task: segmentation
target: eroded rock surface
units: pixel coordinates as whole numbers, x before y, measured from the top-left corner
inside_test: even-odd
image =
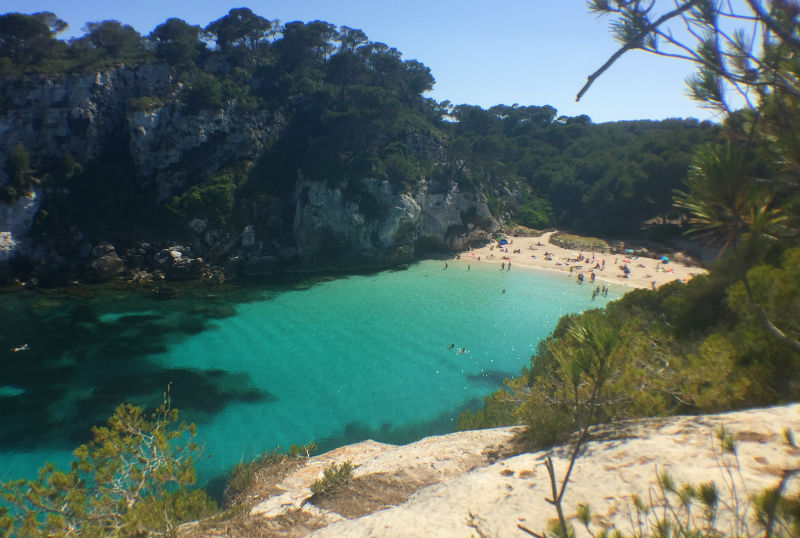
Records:
[[[325,537],[462,536],[529,536],[518,525],[541,534],[556,512],[545,499],[551,497],[550,480],[543,461],[550,455],[560,476],[568,466],[569,450],[559,446],[547,451],[520,453],[520,445],[515,444],[521,429],[512,427],[464,432],[432,437],[401,447],[367,441],[344,447],[310,459],[277,485],[277,493],[253,506],[248,517],[249,529],[269,529],[281,535]],[[678,485],[715,481],[721,499],[717,528],[727,535],[743,535],[743,524],[758,533],[753,507],[739,521],[724,506],[733,506],[732,494],[742,499],[776,485],[784,469],[800,466],[800,450],[784,442],[784,428],[800,435],[800,404],[715,415],[665,418],[629,422],[605,428],[585,448],[574,469],[564,500],[565,513],[579,536],[591,536],[577,519],[577,504],[588,503],[592,510],[592,530],[597,533],[601,527],[620,530],[626,536],[639,531],[631,527],[634,494],[645,500],[657,491],[657,473],[667,471]],[[352,484],[322,500],[314,497],[309,487],[329,466],[347,461],[357,466]],[[723,425],[736,439],[736,455],[724,452],[713,431]],[[301,521],[303,525],[279,527],[277,522]],[[790,491],[799,491],[795,480]]]

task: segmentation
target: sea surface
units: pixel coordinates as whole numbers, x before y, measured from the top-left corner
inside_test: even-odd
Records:
[[[165,299],[154,296],[150,287],[79,286],[58,290],[36,290],[0,294],[0,481],[34,475],[46,460],[65,466],[73,449],[89,439],[90,426],[105,422],[117,405],[125,401],[151,408],[157,406],[169,385],[172,406],[181,410],[181,418],[195,422],[205,451],[198,467],[201,482],[220,482],[233,466],[269,449],[316,441],[321,451],[366,439],[402,444],[455,429],[458,413],[481,406],[482,398],[501,386],[504,378],[517,375],[562,315],[603,306],[625,290],[614,286],[608,296],[591,300],[591,284],[578,285],[566,275],[521,268],[501,272],[497,266],[456,262],[422,261],[405,270],[359,275],[218,286],[186,285],[176,297]]]

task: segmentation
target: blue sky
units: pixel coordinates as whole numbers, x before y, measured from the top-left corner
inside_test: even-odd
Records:
[[[2,0],[0,11],[29,13],[51,10],[71,25],[62,37],[81,35],[85,22],[115,19],[133,26],[143,35],[171,16],[204,26],[227,13],[233,7],[249,7],[259,15],[282,22],[320,20],[362,29],[372,41],[381,41],[400,50],[406,59],[417,59],[430,68],[437,82],[429,97],[458,104],[466,103],[488,107],[495,104],[552,105],[562,114],[572,116],[587,114],[596,122],[677,117],[717,119],[711,111],[700,108],[686,96],[685,78],[693,71],[690,64],[637,52],[627,54],[599,79],[578,104],[574,99],[588,75],[601,66],[617,47],[608,30],[608,21],[589,13],[583,0],[406,0],[399,3],[376,0],[252,0],[248,1],[204,0]]]

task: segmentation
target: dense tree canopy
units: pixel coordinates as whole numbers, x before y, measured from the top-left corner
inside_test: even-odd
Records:
[[[41,61],[47,53],[51,53],[55,44],[55,36],[66,28],[67,24],[48,11],[29,15],[18,13],[8,13],[0,16],[0,58],[5,57],[17,65],[24,66]]]
[[[670,120],[662,122],[629,122],[595,125],[588,116],[563,117],[551,106],[497,105],[489,109],[463,104],[438,103],[423,96],[436,82],[429,68],[416,60],[406,60],[398,50],[383,43],[370,41],[363,31],[322,21],[278,23],[243,8],[237,8],[202,28],[171,17],[143,38],[132,28],[117,21],[89,22],[85,35],[65,43],[53,37],[62,26],[54,14],[5,14],[0,22],[0,54],[9,58],[10,74],[28,71],[83,70],[115,63],[165,62],[177,68],[182,86],[181,101],[193,114],[232,106],[247,109],[282,109],[288,120],[285,136],[264,158],[273,164],[239,185],[247,191],[282,195],[290,193],[298,169],[332,183],[344,179],[382,178],[390,180],[398,189],[412,189],[422,178],[456,180],[463,189],[484,191],[496,216],[535,228],[557,226],[608,234],[636,231],[644,220],[671,214],[671,191],[682,186],[694,147],[717,138],[718,128],[692,120]],[[31,28],[29,35],[3,28],[3,19],[24,20]],[[137,100],[140,107],[162,102],[162,95]],[[29,52],[50,47],[46,58]],[[24,62],[17,58],[27,50]]]
[[[162,58],[172,65],[190,65],[196,61],[201,51],[205,50],[206,46],[199,38],[202,29],[198,26],[189,24],[181,19],[171,18],[156,27],[149,37],[155,42],[155,53],[157,57]]]

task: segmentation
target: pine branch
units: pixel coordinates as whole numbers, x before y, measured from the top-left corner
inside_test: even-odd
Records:
[[[624,54],[628,51],[639,47],[638,43],[642,41],[640,39],[630,41],[617,51],[596,71],[587,77],[587,81],[576,96],[576,102],[579,101],[593,83]],[[658,19],[640,32],[639,37],[642,38],[667,21],[681,14],[695,6],[701,3],[702,0],[692,0],[674,10],[663,15]]]

